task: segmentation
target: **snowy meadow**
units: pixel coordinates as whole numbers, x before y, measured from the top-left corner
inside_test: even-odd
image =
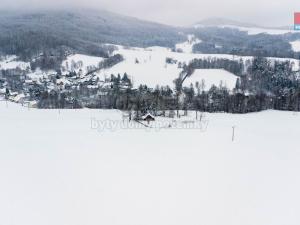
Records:
[[[295,13],[295,25],[291,19],[294,10],[300,9],[300,2],[292,4],[255,1],[230,2],[198,0],[181,1],[160,1],[126,0],[68,1],[0,0],[0,101],[0,225],[300,225],[300,219],[300,45],[300,32],[292,29],[300,26],[300,13]]]
[[[0,224],[47,225],[87,225],[102,224],[121,225],[155,224],[159,225],[176,224],[238,225],[243,224],[253,224],[260,225],[299,224],[300,180],[300,151],[298,140],[300,129],[300,114],[291,112],[267,111],[243,115],[223,114],[205,114],[207,125],[206,129],[176,129],[168,127],[159,130],[150,128],[138,129],[93,129],[92,118],[99,120],[109,120],[123,122],[122,112],[115,110],[46,110],[30,109],[17,104],[1,101],[0,106],[0,144]],[[235,138],[232,142],[232,126],[235,126]],[[195,117],[191,111],[187,120]]]

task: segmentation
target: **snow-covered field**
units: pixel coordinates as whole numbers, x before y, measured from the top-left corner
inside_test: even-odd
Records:
[[[66,60],[62,62],[63,74],[66,74],[70,72],[74,72],[74,70],[77,74],[81,69],[82,73],[82,74],[86,74],[91,67],[98,67],[99,63],[104,60],[102,59],[104,58],[100,57],[91,56],[80,54],[73,54],[75,55],[70,55]]]
[[[33,225],[92,225],[96,224],[117,225],[139,225],[143,224],[170,225],[194,224],[219,225],[239,225],[244,224],[267,225],[298,225],[300,221],[300,176],[300,150],[299,146],[300,114],[289,112],[268,111],[244,115],[220,114],[206,114],[205,118],[208,122],[207,130],[187,129],[163,129],[159,131],[152,129],[115,129],[111,132],[108,128],[102,132],[92,129],[91,118],[101,121],[111,120],[122,124],[122,113],[114,110],[44,110],[30,109],[11,103],[0,102],[0,147],[0,224]],[[236,126],[235,142],[231,142],[232,126]]]
[[[141,84],[145,84],[154,89],[157,85],[164,86],[168,85],[172,86],[174,85],[173,81],[178,77],[183,68],[178,68],[178,63],[187,64],[194,59],[220,58],[234,60],[242,60],[245,62],[254,58],[250,56],[236,56],[224,54],[194,54],[190,52],[194,44],[201,41],[188,35],[188,41],[179,45],[179,46],[184,45],[184,52],[180,53],[171,51],[171,49],[161,47],[139,48],[128,48],[121,46],[115,46],[119,48],[113,53],[123,55],[124,61],[108,69],[97,72],[96,75],[103,81],[108,78],[113,74],[115,75],[127,73],[132,80],[135,87],[137,87]],[[89,71],[96,68],[103,58],[79,54],[75,54],[69,56],[62,64],[62,74],[65,75],[72,71],[76,71],[80,76],[84,76]],[[5,59],[0,60],[0,69],[4,69],[20,67],[24,69],[29,68],[30,70],[30,63],[18,61],[14,55]],[[209,73],[208,83],[212,80],[216,80],[219,85],[220,77],[224,81],[229,84],[233,81],[232,76],[227,77],[223,70],[211,70]],[[37,79],[47,77],[56,73],[54,70],[46,71],[38,70],[28,72],[28,78]],[[272,61],[276,60],[283,61],[290,60],[294,65],[294,70],[299,70],[299,60],[284,58],[268,58]],[[170,58],[178,62],[173,64],[166,64],[166,58]],[[197,74],[193,74],[191,79],[197,79]]]
[[[4,58],[0,58],[0,70],[2,69],[6,70],[8,69],[12,69],[19,68],[25,70],[28,68],[30,69],[30,63],[26,62],[24,62],[17,60],[17,56],[11,55],[13,56],[8,56]]]
[[[227,27],[235,29],[239,29],[239,30],[248,32],[249,35],[254,35],[263,33],[273,35],[278,35],[290,33],[295,33],[299,32],[292,29],[274,29],[268,28],[250,27],[245,27],[235,26],[231,26],[227,25],[229,26],[225,26],[223,27]]]
[[[154,87],[157,85],[173,85],[173,81],[177,78],[181,70],[176,64],[166,64],[166,58],[170,55],[171,51],[168,49],[160,47],[156,47],[145,49],[139,48],[135,48],[127,49],[119,46],[119,50],[115,52],[120,54],[124,56],[124,61],[108,69],[100,71],[98,75],[100,79],[104,79],[106,77],[110,77],[111,74],[117,75],[118,74],[122,75],[126,72],[131,78],[133,81],[135,87],[139,86],[141,84],[145,84],[150,87]],[[189,61],[190,57],[185,59]]]
[[[200,85],[201,84],[203,80],[205,87],[204,85],[204,90],[207,91],[214,85],[218,87],[222,84],[222,86],[226,87],[230,90],[234,90],[236,83],[238,77],[231,73],[227,71],[220,69],[196,69],[192,76],[188,78],[185,82],[185,84],[191,84],[191,82],[194,86],[198,81]]]
[[[98,75],[100,79],[104,79],[106,77],[110,77],[111,74],[117,75],[118,74],[122,75],[126,72],[134,82],[134,86],[138,86],[142,83],[154,88],[157,85],[172,86],[174,81],[182,70],[177,64],[166,64],[166,58],[171,58],[179,62],[188,64],[191,60],[195,59],[216,58],[221,58],[233,60],[238,60],[242,59],[244,61],[254,59],[250,56],[236,56],[224,54],[203,54],[183,53],[173,52],[169,49],[161,47],[153,47],[144,49],[142,48],[125,48],[121,46],[118,46],[119,50],[115,52],[123,55],[125,60],[111,68],[99,72]],[[294,70],[299,70],[299,60],[293,59],[273,58],[269,58],[271,61],[274,60],[284,61],[289,60],[294,64]],[[219,74],[220,70],[212,70],[217,73],[210,72],[212,79],[217,80],[221,76],[223,77],[224,73]],[[228,78],[228,83],[231,83],[231,78]]]
[[[221,25],[216,27],[223,28],[229,28],[236,29],[242,31],[244,31],[248,33],[248,35],[255,35],[265,33],[265,34],[276,35],[280,35],[290,33],[298,33],[300,32],[292,29],[280,29],[270,28],[252,27],[248,27],[232,25]],[[210,26],[206,26],[199,24],[201,25],[196,25],[193,27],[198,28],[204,27],[208,27]]]
[[[175,48],[178,52],[179,51],[186,53],[193,53],[193,47],[194,45],[202,42],[202,41],[198,39],[193,35],[188,35],[187,37],[187,41],[185,42],[176,44]]]

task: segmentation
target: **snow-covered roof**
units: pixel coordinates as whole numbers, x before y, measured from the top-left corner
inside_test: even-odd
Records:
[[[10,96],[17,96],[18,94],[18,92],[10,92]]]
[[[71,82],[65,78],[61,78],[57,80],[56,83],[59,84],[63,83],[64,84],[71,84]]]
[[[154,119],[155,117],[150,113],[148,113],[143,116],[142,117],[143,120],[148,119],[146,118],[150,118],[149,117]]]
[[[2,94],[6,93],[6,88],[2,88],[1,90],[0,88],[0,93]]]
[[[22,92],[22,94],[19,94],[14,97],[13,98],[12,100],[16,102],[18,102],[22,100],[22,99],[26,97],[25,96]]]

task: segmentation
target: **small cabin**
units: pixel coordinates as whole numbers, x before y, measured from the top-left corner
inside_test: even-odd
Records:
[[[155,118],[152,114],[148,113],[146,115],[142,116],[142,120],[149,122],[151,121],[155,121]]]

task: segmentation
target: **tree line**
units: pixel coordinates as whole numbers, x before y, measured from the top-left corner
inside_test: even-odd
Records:
[[[203,59],[196,59],[187,64],[182,64],[182,71],[172,86],[158,86],[154,88],[150,88],[145,85],[141,85],[135,88],[130,77],[127,73],[122,74],[112,75],[104,81],[99,81],[99,79],[88,81],[74,85],[66,85],[65,89],[47,90],[46,85],[40,84],[36,84],[29,89],[30,99],[38,101],[38,107],[43,108],[79,108],[84,107],[95,108],[129,110],[135,112],[140,115],[148,111],[158,114],[165,115],[167,111],[172,111],[176,115],[179,110],[193,110],[211,112],[246,113],[251,112],[255,112],[268,109],[300,111],[300,86],[299,73],[293,70],[294,65],[289,61],[279,61],[269,60],[263,57],[255,57],[254,59],[245,61],[241,60],[219,59],[215,58]],[[230,90],[222,84],[205,89],[205,81],[200,81],[193,84],[188,84],[186,78],[193,76],[193,72],[197,69],[224,69],[238,76],[235,88]],[[21,89],[23,85],[22,80],[14,79],[11,73],[7,71],[2,71],[2,76],[7,77],[6,82],[14,89]],[[123,60],[122,56],[117,55],[105,61],[100,65],[100,69],[109,67]]]

